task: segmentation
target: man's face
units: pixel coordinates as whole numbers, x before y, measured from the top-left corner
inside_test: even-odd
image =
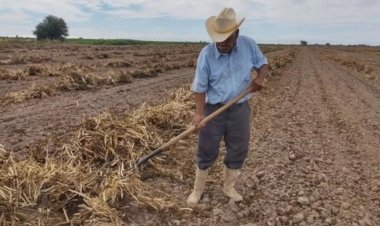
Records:
[[[227,39],[222,42],[216,42],[217,47],[220,53],[230,53],[230,52],[235,45],[236,45],[236,41],[238,37],[239,32],[238,30],[232,34]]]

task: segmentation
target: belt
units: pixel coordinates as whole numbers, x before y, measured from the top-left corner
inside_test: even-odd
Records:
[[[232,107],[239,107],[244,105],[245,103],[246,105],[247,100],[244,101],[240,103],[236,103],[231,106]],[[216,106],[220,107],[225,105],[225,103],[221,103],[211,104],[207,103],[207,104],[212,106]]]

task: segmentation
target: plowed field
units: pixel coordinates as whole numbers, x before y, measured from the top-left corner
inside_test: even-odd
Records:
[[[380,225],[380,64],[380,49],[359,47],[332,47],[263,46],[263,51],[273,65],[265,89],[254,95],[250,102],[253,116],[250,151],[236,188],[244,196],[244,202],[230,204],[222,192],[222,156],[212,169],[200,206],[193,208],[186,207],[186,200],[192,188],[194,173],[193,158],[197,141],[196,134],[186,140],[185,148],[173,148],[162,156],[169,165],[175,162],[169,169],[181,176],[169,176],[161,173],[151,174],[154,170],[148,167],[141,173],[143,181],[169,195],[173,206],[155,209],[135,202],[118,204],[115,208],[120,212],[125,211],[126,215],[120,216],[126,224],[137,225],[340,225]],[[53,45],[49,46],[25,45],[7,45],[0,49],[0,142],[6,150],[26,157],[30,149],[58,146],[74,135],[87,119],[108,112],[121,118],[146,103],[154,105],[161,103],[168,97],[168,92],[180,87],[189,87],[193,78],[196,58],[202,46],[140,46],[120,47]],[[295,55],[294,59],[281,66],[277,58],[291,52]]]

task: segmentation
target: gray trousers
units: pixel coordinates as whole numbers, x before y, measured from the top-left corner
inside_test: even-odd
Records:
[[[219,147],[221,139],[224,137],[225,146],[227,151],[224,160],[224,164],[231,169],[241,169],[248,152],[249,141],[250,137],[250,119],[251,111],[248,102],[246,101],[239,104],[235,104],[207,123],[204,127],[200,129],[198,148],[196,156],[196,161],[198,168],[204,170],[210,167],[214,163],[218,156],[219,152]],[[216,105],[206,104],[205,107],[205,115],[207,116],[224,105],[222,104],[214,104]]]

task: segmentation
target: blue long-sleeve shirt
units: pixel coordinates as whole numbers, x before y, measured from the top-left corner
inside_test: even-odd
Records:
[[[195,76],[192,86],[192,91],[198,93],[206,93],[206,103],[214,104],[221,103],[225,103],[232,99],[242,92],[250,83],[252,71],[257,69],[267,63],[267,58],[263,55],[255,41],[251,38],[245,36],[239,35],[237,43],[230,54],[223,54],[219,52],[216,46],[216,43],[211,43],[203,48],[198,58]],[[250,98],[251,94],[249,94],[237,102],[240,103]]]

